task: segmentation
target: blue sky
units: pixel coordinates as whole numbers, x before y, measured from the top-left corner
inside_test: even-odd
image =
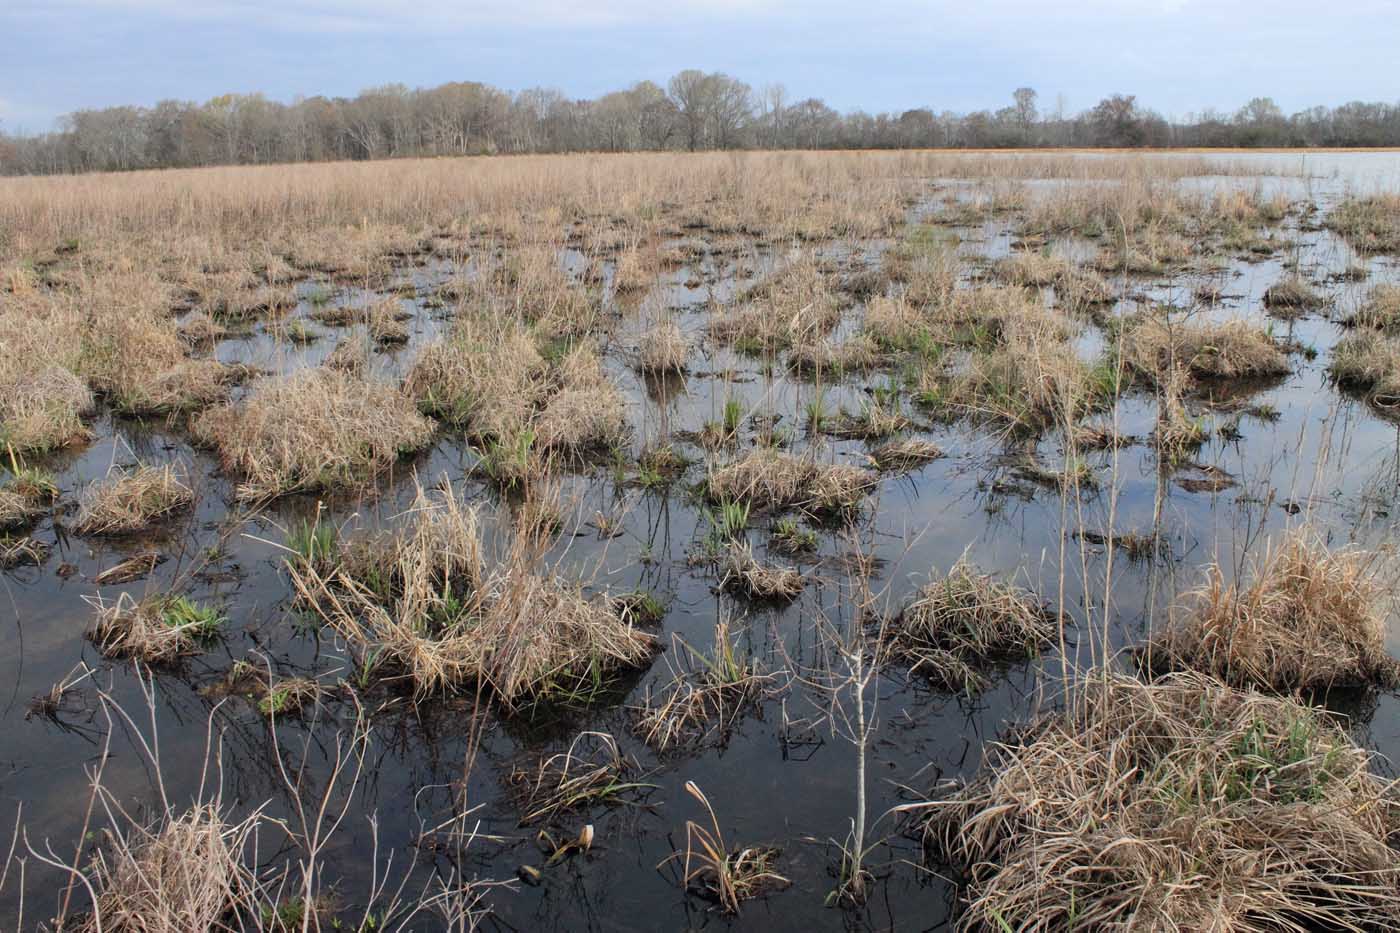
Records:
[[[919,105],[958,111],[1005,106],[1017,85],[1038,88],[1043,109],[1053,109],[1061,95],[1069,113],[1085,109],[1110,92],[1136,93],[1144,103],[1171,116],[1211,107],[1229,111],[1256,95],[1272,95],[1286,111],[1356,99],[1400,101],[1400,1],[1340,0],[1329,5],[1281,0],[1086,0],[1059,4],[1021,0],[951,3],[940,0],[650,0],[514,0],[510,3],[437,0],[0,0],[0,122],[9,130],[41,131],[73,109],[174,98],[200,100],[229,91],[261,91],[283,101],[302,94],[352,95],[365,87],[394,81],[422,87],[452,80],[480,80],[512,91],[531,86],[556,87],[572,96],[591,97],[646,77],[660,82],[684,67],[727,71],[757,87],[780,80],[792,99],[816,95],[837,109],[897,110]]]

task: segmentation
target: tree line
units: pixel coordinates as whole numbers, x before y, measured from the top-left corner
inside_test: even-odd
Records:
[[[1210,110],[1172,121],[1141,105],[1135,96],[1115,94],[1082,113],[1067,114],[1062,103],[1047,110],[1033,88],[1017,88],[1005,108],[961,114],[924,108],[873,114],[859,110],[841,114],[817,98],[792,100],[781,83],[757,89],[725,73],[685,70],[672,77],[665,88],[649,80],[593,99],[571,99],[558,90],[536,88],[510,93],[482,83],[461,81],[416,90],[397,83],[368,89],[353,98],[310,97],[283,104],[259,94],[225,94],[202,103],[166,99],[152,107],[124,106],[74,111],[61,119],[55,131],[31,135],[0,133],[0,174],[33,174],[215,165],[501,153],[782,148],[1247,147],[1400,146],[1400,104],[1356,102],[1286,114],[1269,98],[1256,98],[1230,115]]]

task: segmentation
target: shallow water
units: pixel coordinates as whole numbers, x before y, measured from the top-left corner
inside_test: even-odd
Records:
[[[1211,439],[1196,459],[1236,478],[1222,492],[1188,492],[1144,443],[1089,457],[1102,487],[1070,502],[1015,475],[1004,441],[986,428],[924,423],[918,431],[947,455],[905,477],[887,477],[853,533],[823,530],[818,555],[798,565],[810,585],[790,608],[758,607],[717,591],[713,568],[690,559],[709,528],[687,487],[700,467],[668,491],[642,491],[607,466],[561,478],[571,517],[551,555],[562,568],[616,592],[645,588],[669,602],[660,637],[669,649],[609,703],[534,721],[475,710],[470,697],[415,705],[395,691],[366,691],[375,727],[365,777],[323,859],[347,917],[363,905],[374,875],[371,853],[400,867],[416,856],[415,884],[424,883],[447,853],[413,845],[466,799],[482,835],[469,847],[468,875],[511,882],[519,865],[546,861],[505,784],[512,767],[560,750],[585,729],[612,733],[652,786],[636,804],[566,816],[553,829],[558,837],[594,823],[594,849],[542,870],[542,883],[490,889],[491,922],[508,929],[639,930],[703,927],[937,929],[947,924],[956,895],[885,813],[944,779],[974,772],[984,743],[1050,701],[1063,661],[1056,652],[1001,672],[977,698],[944,695],[889,668],[866,695],[876,723],[867,766],[874,888],[866,906],[848,911],[825,907],[854,809],[857,757],[826,692],[794,682],[745,716],[724,743],[659,758],[633,735],[631,708],[666,681],[691,644],[708,650],[717,619],[730,619],[746,650],[769,671],[821,672],[831,664],[821,626],[852,624],[847,561],[856,550],[878,561],[873,585],[892,606],[965,553],[986,571],[1014,576],[1086,623],[1070,630],[1073,656],[1086,662],[1105,617],[1114,649],[1137,643],[1213,559],[1235,573],[1241,555],[1306,517],[1338,542],[1386,545],[1400,516],[1400,429],[1329,384],[1324,369],[1341,326],[1318,314],[1281,327],[1317,354],[1283,379],[1222,393],[1277,410],[1276,420],[1242,416],[1238,440]],[[212,458],[160,423],[102,419],[93,444],[52,464],[66,500],[117,462],[177,462],[188,469],[200,503],[153,538],[114,540],[66,535],[61,514],[32,532],[54,546],[47,563],[3,574],[14,623],[0,628],[0,794],[5,822],[20,804],[31,844],[70,858],[87,800],[88,775],[110,730],[113,753],[103,779],[135,813],[159,801],[130,727],[109,724],[98,708],[101,688],[147,728],[140,685],[129,664],[105,661],[86,638],[96,573],[153,545],[169,558],[145,581],[100,590],[105,599],[174,587],[224,608],[233,624],[215,647],[154,677],[163,782],[172,802],[188,801],[199,785],[209,721],[221,741],[224,799],[240,812],[264,802],[275,817],[293,813],[276,761],[306,757],[313,784],[325,781],[336,734],[354,720],[348,689],[330,695],[314,723],[285,719],[273,731],[249,701],[213,690],[249,652],[282,675],[307,674],[330,686],[351,673],[345,645],[296,619],[282,562],[284,529],[316,513],[316,498],[293,496],[246,515]],[[697,431],[734,397],[749,415],[777,414],[789,428],[820,392],[829,406],[857,406],[885,375],[856,376],[822,388],[703,340],[688,375],[659,383],[642,379],[627,362],[648,316],[621,312],[605,347],[608,371],[629,397],[634,457],[644,440]],[[727,842],[781,845],[778,869],[794,883],[725,919],[680,889],[666,860],[684,841],[684,822],[703,815],[683,787],[693,780],[714,803]],[[1345,191],[1400,188],[1398,161],[1389,153],[1229,156],[1259,164],[1262,176],[1189,179],[1183,185],[1258,184],[1313,198],[1324,212]],[[477,454],[449,435],[377,485],[373,495],[332,498],[325,503],[337,525],[393,524],[412,498],[415,472],[425,485],[444,479],[492,515],[505,506],[473,472]],[[671,285],[643,299],[647,307],[680,309],[683,329],[699,342],[713,301],[723,301],[782,259],[771,247],[753,248],[739,278],[729,257],[674,271]],[[1304,272],[1327,283],[1334,320],[1347,316],[1374,282],[1400,279],[1394,258],[1369,258],[1366,283],[1329,281],[1355,257],[1328,231],[1299,230],[1293,216],[1284,225]],[[322,359],[342,329],[311,325],[326,336],[305,349],[275,340],[264,329],[220,343],[217,357],[283,373]],[[376,377],[399,376],[423,342],[450,326],[422,301],[452,269],[433,262],[403,273],[417,287],[408,347],[373,356]],[[1284,275],[1284,252],[1212,276],[1227,296],[1215,314],[1259,316],[1263,291]],[[1400,706],[1390,693],[1349,705],[1359,737],[1387,759],[1400,757]],[[1078,545],[1074,532],[1108,530],[1162,529],[1169,555],[1141,564]],[[95,669],[54,718],[26,715],[27,703],[84,662]],[[1013,238],[1000,220],[957,232],[964,255],[1001,256]],[[1124,434],[1148,435],[1155,412],[1151,400],[1130,395],[1115,415]],[[1133,279],[1131,291],[1156,301],[1183,300],[1197,278]],[[840,262],[876,262],[883,243],[823,248]],[[824,441],[833,462],[865,463],[864,442]],[[29,896],[26,927],[54,909],[53,885]],[[758,554],[766,548],[766,519],[749,528]],[[1052,466],[1063,455],[1049,439],[1036,452]],[[367,294],[343,288],[337,302],[368,300]],[[0,917],[18,909],[8,892]]]

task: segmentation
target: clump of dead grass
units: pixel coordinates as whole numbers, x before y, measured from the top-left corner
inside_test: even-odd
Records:
[[[917,439],[898,439],[881,444],[870,452],[871,463],[878,471],[902,473],[911,471],[943,456],[943,451],[934,443]]]
[[[679,326],[673,320],[668,319],[651,324],[642,338],[637,365],[643,373],[667,373],[680,372],[685,369],[690,349],[689,344]]]
[[[88,486],[80,493],[78,514],[73,523],[73,530],[81,534],[127,534],[143,530],[193,505],[195,498],[193,491],[171,463],[159,467],[142,465],[130,470],[115,470],[105,478]]]
[[[653,636],[634,627],[610,596],[585,596],[581,585],[538,570],[539,541],[517,536],[504,560],[494,568],[486,564],[475,511],[462,506],[449,491],[431,495],[420,489],[407,528],[368,552],[368,559],[344,560],[329,569],[305,561],[292,564],[293,581],[302,599],[356,649],[364,660],[388,665],[407,675],[420,696],[475,683],[487,685],[507,708],[534,699],[584,699],[603,681],[648,662],[656,648]]]
[[[643,704],[635,710],[635,732],[657,752],[666,752],[681,747],[694,747],[713,736],[726,737],[745,710],[752,708],[768,687],[771,677],[741,651],[737,638],[731,634],[728,619],[721,619],[715,626],[713,651],[708,655],[688,645],[677,636],[679,661],[671,662],[673,676],[657,697],[648,686]]]
[[[1375,684],[1388,687],[1400,682],[1400,664],[1385,653],[1388,611],[1381,604],[1387,590],[1379,575],[1379,555],[1354,549],[1330,550],[1309,530],[1295,531],[1256,561],[1246,582],[1227,584],[1219,565],[1208,568],[1206,584],[1192,594],[1186,609],[1145,651],[1154,666],[1193,668],[1239,686],[1259,686],[1280,691]]]
[[[629,778],[641,770],[636,762],[621,752],[613,736],[604,732],[582,732],[574,738],[565,751],[546,757],[530,768],[515,767],[506,778],[516,797],[523,815],[520,821],[522,825],[550,820],[564,812],[625,803],[647,792],[652,786]]]
[[[302,490],[325,489],[364,484],[393,464],[402,455],[425,447],[433,437],[434,423],[416,411],[411,401],[392,386],[361,380],[337,370],[318,367],[257,381],[242,404],[220,406],[206,411],[194,425],[196,437],[216,448],[224,468],[243,478],[236,495],[249,500]]]
[[[878,473],[846,464],[828,464],[819,462],[811,455],[799,456],[771,449],[756,449],[729,464],[712,468],[706,485],[708,496],[714,502],[744,502],[756,508],[777,510],[794,509],[819,517],[839,516],[854,511],[878,483]]]
[[[0,379],[0,443],[20,452],[43,452],[73,445],[87,440],[91,436],[85,420],[95,409],[93,394],[86,383],[68,368],[54,364],[29,372],[17,372],[9,379]]]
[[[749,543],[731,542],[721,563],[720,572],[720,586],[756,600],[789,601],[799,596],[805,584],[803,576],[794,569],[765,565],[757,560]]]
[[[812,256],[805,256],[791,261],[742,295],[739,307],[727,310],[710,322],[708,330],[715,339],[728,343],[745,352],[773,352],[799,343],[813,341],[831,331],[840,322],[841,306],[823,267]]]
[[[1054,618],[1032,593],[984,574],[965,559],[955,564],[944,578],[926,583],[897,615],[882,624],[880,634],[881,648],[910,667],[911,673],[921,675],[949,689],[973,692],[985,686],[984,668],[999,661],[1029,657],[1054,638],[1057,630]]]
[[[89,636],[105,656],[136,658],[151,664],[172,662],[186,655],[197,653],[201,644],[219,632],[225,620],[219,612],[178,595],[151,595],[138,601],[123,592],[114,602],[95,598],[89,600],[96,610],[96,620]]]
[[[1392,785],[1371,773],[1371,756],[1322,712],[1285,700],[1239,690],[1195,673],[1173,675],[1148,685],[1125,675],[1088,675],[1066,699],[1066,708],[990,748],[974,781],[931,803],[903,809],[919,813],[926,848],[967,875],[966,903],[959,924],[965,929],[1103,929],[1124,926],[1147,929],[1388,929],[1400,924],[1400,865],[1394,844],[1400,836],[1400,802]]]
[[[447,339],[427,345],[405,379],[404,391],[417,401],[423,411],[452,426],[482,437],[499,437],[516,431],[529,422],[549,389],[544,378],[548,367],[527,330],[515,324],[463,317]]]
[[[1400,284],[1382,283],[1372,288],[1362,306],[1346,323],[1351,326],[1380,330],[1393,334],[1400,331]]]
[[[869,369],[879,361],[879,347],[869,336],[861,334],[839,342],[826,339],[804,341],[793,346],[788,353],[788,366],[797,372],[821,376],[838,377],[846,373]]]
[[[1172,321],[1157,315],[1142,315],[1133,320],[1123,329],[1120,340],[1124,359],[1133,370],[1147,379],[1161,381],[1178,367],[1184,367],[1192,376],[1200,378],[1233,378],[1278,376],[1290,372],[1287,356],[1267,330],[1244,320],[1217,322],[1202,320]]]
[[[1383,408],[1391,408],[1400,397],[1400,341],[1376,331],[1360,331],[1347,335],[1334,346],[1328,370],[1340,385],[1369,393],[1372,402]]]
[[[1293,275],[1281,280],[1268,288],[1263,297],[1263,303],[1270,313],[1287,317],[1299,316],[1309,311],[1318,309],[1326,303],[1326,298],[1301,276]]]
[[[1400,194],[1386,192],[1364,197],[1349,197],[1333,208],[1326,221],[1327,226],[1344,236],[1353,248],[1362,253],[1389,253],[1400,252]]]
[[[103,845],[95,846],[88,882],[96,893],[91,928],[147,933],[220,929],[237,911],[249,911],[262,898],[262,886],[250,865],[256,848],[254,837],[261,818],[257,814],[238,823],[230,823],[214,804],[200,804],[151,828],[135,827],[123,837],[107,829]]]
[[[596,351],[590,344],[581,344],[569,351],[560,364],[560,387],[548,400],[535,423],[535,438],[543,449],[556,449],[575,454],[608,449],[620,445],[627,435],[628,425],[625,399],[620,391],[606,375]]]

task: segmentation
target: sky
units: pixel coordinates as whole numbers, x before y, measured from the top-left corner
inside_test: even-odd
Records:
[[[919,106],[962,112],[1006,106],[1015,87],[1037,88],[1043,111],[1079,112],[1111,93],[1130,93],[1160,113],[1179,117],[1211,107],[1229,113],[1254,96],[1271,96],[1286,112],[1358,99],[1400,102],[1400,0],[1062,0],[964,0],[542,0],[0,0],[0,126],[9,131],[42,132],[72,110],[121,104],[149,105],[166,98],[201,101],[222,93],[259,91],[279,101],[314,95],[347,96],[385,82],[425,86],[471,79],[513,91],[543,85],[576,97],[593,97],[646,78],[661,83],[681,68],[725,71],[757,87],[780,81],[792,100],[818,96],[838,110],[896,111]]]

